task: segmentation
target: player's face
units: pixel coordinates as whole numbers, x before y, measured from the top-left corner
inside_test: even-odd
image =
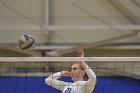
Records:
[[[83,73],[83,71],[80,66],[79,64],[73,64],[71,68],[71,77],[73,81],[77,81],[84,78],[82,77],[84,76]]]

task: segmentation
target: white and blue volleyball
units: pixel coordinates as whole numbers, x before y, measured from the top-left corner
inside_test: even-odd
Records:
[[[35,45],[35,41],[34,38],[30,35],[22,35],[21,37],[20,35],[19,42],[19,47],[23,50],[28,50],[26,51],[30,50],[34,50],[33,49]]]

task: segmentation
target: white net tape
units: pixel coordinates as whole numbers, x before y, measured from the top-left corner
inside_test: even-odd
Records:
[[[140,61],[140,57],[0,57],[0,61],[5,62],[3,61],[7,62],[11,61],[10,62],[14,61],[12,62],[19,61],[30,61],[28,62],[33,61],[127,61],[125,62],[130,61]]]

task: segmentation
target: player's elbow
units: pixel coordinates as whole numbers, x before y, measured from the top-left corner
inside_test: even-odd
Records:
[[[94,81],[96,81],[96,75],[94,74],[88,77],[88,78]]]
[[[97,80],[96,76],[92,77],[90,77],[88,81],[90,82],[90,85],[95,85]]]
[[[88,82],[90,83],[86,84],[90,86],[95,86],[96,84],[96,80],[90,80]]]
[[[47,85],[51,85],[52,81],[52,79],[51,78],[47,78],[46,77],[45,82]]]

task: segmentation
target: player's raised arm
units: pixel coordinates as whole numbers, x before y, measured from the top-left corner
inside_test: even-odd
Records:
[[[89,79],[87,80],[86,85],[88,89],[88,91],[92,91],[94,89],[96,82],[96,76],[94,72],[93,72],[91,68],[90,70],[90,67],[85,63],[87,62],[81,61],[80,60],[80,65],[84,68],[87,75]],[[80,57],[84,57],[84,51],[83,50],[79,50],[78,53],[79,58]]]

